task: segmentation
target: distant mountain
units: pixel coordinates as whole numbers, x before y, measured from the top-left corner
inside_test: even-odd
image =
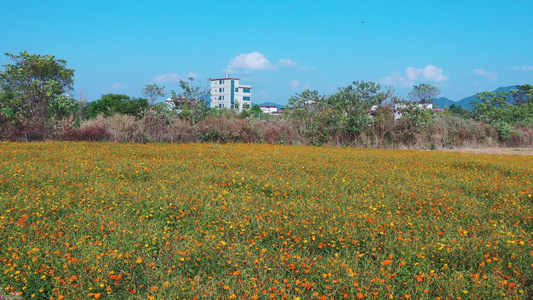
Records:
[[[440,97],[440,98],[433,100],[434,105],[438,107],[439,108],[445,108],[450,106],[450,105],[455,103],[456,105],[456,102],[452,100],[445,97]]]
[[[277,106],[279,108],[284,108],[285,105],[281,105],[276,103],[270,102],[265,102],[257,104],[259,106],[266,106],[268,105],[273,106]]]
[[[473,109],[473,106],[469,103],[475,100],[477,100],[476,95],[478,94],[470,96],[469,96],[462,99],[458,101],[454,101],[444,97],[439,98],[433,101],[435,105],[439,107],[440,108],[444,108],[448,107],[452,104],[455,104],[459,106],[459,105],[466,109]],[[517,89],[516,85],[512,86],[500,87],[491,92],[494,93],[505,92],[509,92],[514,89]]]

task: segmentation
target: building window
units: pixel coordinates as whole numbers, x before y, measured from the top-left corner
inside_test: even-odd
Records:
[[[235,92],[238,92],[238,88],[235,88]]]
[[[246,93],[250,93],[251,91],[251,89],[247,88],[243,88],[243,92]]]
[[[219,96],[218,100],[222,100],[222,96]]]
[[[219,80],[219,84],[223,84],[223,80]]]
[[[243,99],[243,101],[250,101],[251,98],[248,96],[244,96]]]

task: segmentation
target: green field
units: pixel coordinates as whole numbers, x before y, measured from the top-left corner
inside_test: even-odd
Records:
[[[77,143],[70,142],[14,143],[0,143],[0,265],[0,295],[19,294],[22,299],[321,299],[531,299],[533,295],[533,160],[531,156],[510,156],[392,150],[237,144],[159,144]]]

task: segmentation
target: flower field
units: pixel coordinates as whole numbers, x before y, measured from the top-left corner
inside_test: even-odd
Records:
[[[158,144],[78,143],[70,142],[14,143],[0,142],[0,295],[20,294],[23,299],[341,299],[532,299],[533,290],[533,157],[391,150],[238,144]]]

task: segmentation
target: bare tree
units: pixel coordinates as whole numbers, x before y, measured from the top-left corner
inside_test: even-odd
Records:
[[[154,85],[148,85],[142,90],[142,94],[150,99],[150,105],[154,105],[154,104],[158,97],[162,97],[166,96],[166,92],[164,90],[165,86],[161,87],[157,86],[157,84],[152,84]]]

